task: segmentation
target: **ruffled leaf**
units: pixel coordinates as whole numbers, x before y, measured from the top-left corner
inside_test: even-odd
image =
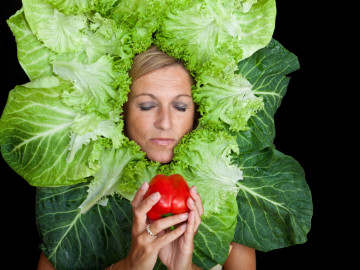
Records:
[[[94,175],[94,179],[90,183],[88,191],[88,195],[86,199],[79,207],[81,209],[81,213],[85,213],[92,207],[99,202],[105,197],[114,193],[117,188],[118,184],[124,173],[124,169],[131,161],[138,160],[143,160],[145,153],[141,152],[135,144],[130,142],[117,149],[109,148],[105,146],[104,147],[99,160],[99,164],[100,170]]]
[[[23,0],[23,6],[26,19],[32,31],[44,44],[47,47],[58,53],[77,51],[86,41],[86,36],[84,32],[87,28],[87,19],[85,15],[66,15],[53,8],[52,6],[48,4],[46,0]]]
[[[82,115],[76,118],[73,125],[71,127],[73,132],[71,134],[71,140],[69,148],[69,153],[67,158],[67,162],[71,162],[79,149],[88,144],[92,141],[95,141],[101,137],[110,139],[112,143],[112,147],[116,149],[120,147],[121,143],[125,137],[122,133],[123,126],[121,121],[119,125],[110,120],[104,120],[97,116],[98,115]]]
[[[83,64],[78,60],[63,56],[55,59],[52,63],[54,72],[63,79],[71,81],[74,85],[75,91],[67,91],[62,94],[63,101],[70,106],[77,107],[81,107],[84,112],[88,113],[95,112],[99,112],[106,115],[107,114],[114,109],[114,102],[121,100],[120,94],[111,87],[115,80],[114,75],[112,57],[104,56],[94,63],[90,64]],[[116,108],[120,113],[120,108]]]
[[[93,4],[94,0],[45,0],[52,6],[60,11],[65,14],[77,14],[90,11],[92,7],[92,2]]]
[[[223,124],[226,124],[231,131],[247,130],[248,128],[247,121],[264,107],[262,98],[257,97],[252,89],[252,85],[242,75],[235,75],[225,83],[216,78],[207,76],[203,76],[201,79],[200,86],[194,90],[194,101],[200,104],[200,111],[203,116],[201,119],[201,123],[205,125],[209,124],[217,126],[221,128]]]
[[[252,6],[247,13],[232,1],[193,1],[182,9],[178,9],[168,14],[156,36],[155,42],[162,50],[179,59],[183,60],[190,71],[196,74],[206,74],[221,78],[226,77],[237,69],[235,64],[251,55],[259,49],[267,45],[270,41],[274,30],[276,13],[274,0],[267,1],[262,1]]]
[[[182,142],[178,145],[174,151],[174,163],[171,168],[173,173],[182,174],[190,186],[195,185],[202,198],[204,209],[204,217],[207,217],[214,213],[219,213],[221,202],[228,197],[235,197],[239,189],[237,182],[243,178],[241,169],[231,164],[231,154],[239,152],[235,138],[223,132],[215,132],[204,129],[199,129],[185,137]]]

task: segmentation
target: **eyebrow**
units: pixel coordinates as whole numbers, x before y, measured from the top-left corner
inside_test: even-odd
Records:
[[[154,94],[146,93],[142,93],[137,95],[136,94],[135,98],[142,96],[149,96],[154,99],[157,99],[156,96],[152,95]],[[181,94],[179,95],[178,95],[174,98],[178,98],[183,96],[192,98],[192,96],[190,95],[185,94]]]

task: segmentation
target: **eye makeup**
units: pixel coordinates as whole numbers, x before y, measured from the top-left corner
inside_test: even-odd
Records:
[[[174,102],[173,105],[174,108],[181,112],[185,112],[188,108],[188,105],[186,103],[180,102]]]
[[[156,103],[154,102],[146,102],[142,103],[139,103],[138,106],[139,107],[141,111],[148,111],[155,107],[156,105]]]

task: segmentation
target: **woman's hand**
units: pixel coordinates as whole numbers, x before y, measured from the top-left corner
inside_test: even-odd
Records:
[[[193,240],[196,233],[201,222],[201,216],[204,212],[202,202],[200,196],[197,192],[195,187],[190,188],[190,194],[192,198],[188,198],[187,204],[190,211],[189,214],[188,220],[187,220],[185,233],[175,240],[170,242],[159,251],[159,257],[163,264],[169,269],[174,270],[179,269],[184,270],[191,269],[195,266],[192,265],[192,256],[194,247]]]
[[[142,200],[149,187],[148,183],[144,183],[137,192],[132,202],[133,214],[132,237],[130,251],[127,258],[113,265],[112,270],[121,269],[142,269],[140,270],[153,269],[156,262],[159,252],[163,247],[175,240],[184,233],[185,225],[179,226],[174,230],[166,233],[164,230],[170,227],[185,221],[188,217],[188,214],[182,214],[160,219],[151,223],[150,229],[156,236],[150,235],[147,231],[148,220],[146,213],[160,200],[160,194],[157,192],[151,195],[144,200]]]

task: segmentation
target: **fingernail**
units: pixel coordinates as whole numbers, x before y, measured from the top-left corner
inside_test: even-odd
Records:
[[[189,202],[192,206],[194,203],[194,201],[190,198],[189,197]]]
[[[151,199],[154,200],[159,199],[157,198],[161,195],[159,194],[161,193],[157,192],[151,195]]]
[[[148,183],[146,182],[144,182],[141,186],[140,188],[143,190],[146,190]]]
[[[179,216],[181,220],[186,220],[187,219],[189,214],[188,213],[184,213]]]
[[[180,228],[181,230],[185,231],[187,224],[185,223],[181,225]]]
[[[197,194],[197,190],[195,186],[192,187],[195,194]]]

